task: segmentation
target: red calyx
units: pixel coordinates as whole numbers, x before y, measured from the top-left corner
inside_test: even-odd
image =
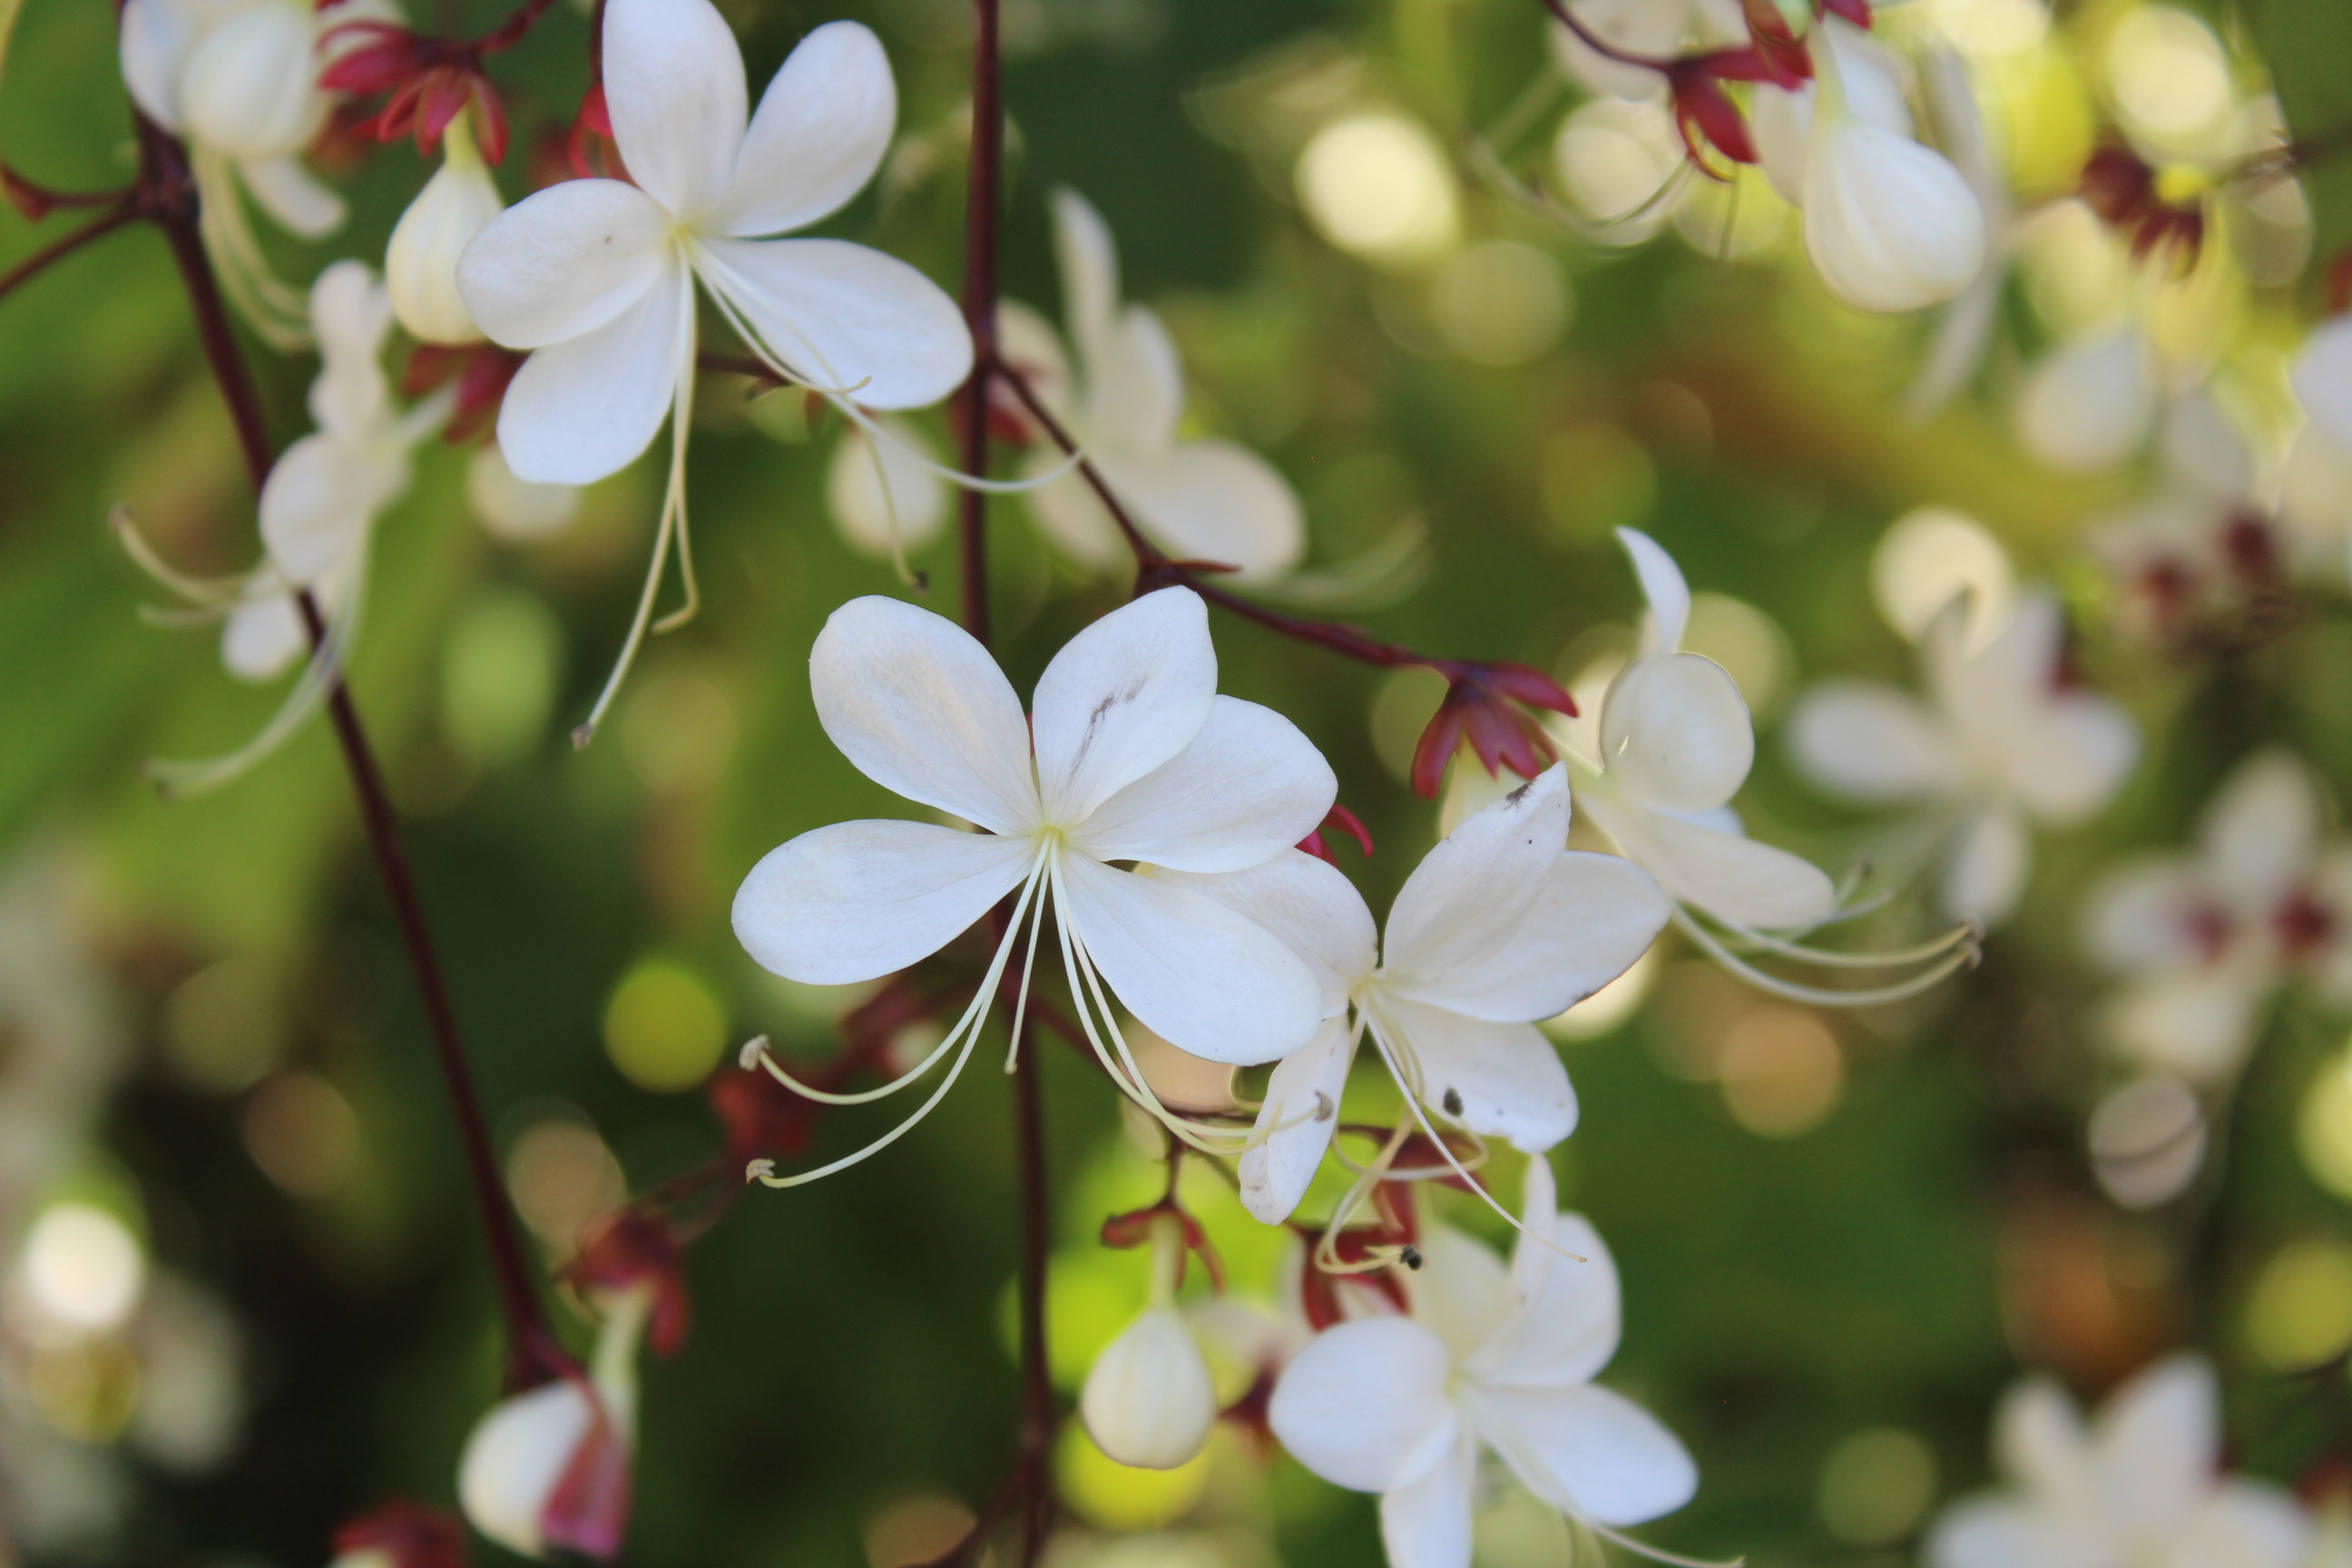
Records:
[[[541,1512],[541,1534],[546,1546],[567,1549],[606,1562],[619,1553],[631,1509],[632,1490],[629,1448],[593,1387],[576,1371],[569,1375],[588,1397],[593,1423],[572,1454]]]
[[[327,90],[359,96],[388,93],[388,100],[369,124],[377,141],[388,142],[413,134],[420,153],[431,154],[455,117],[472,106],[482,156],[493,166],[503,160],[509,137],[503,105],[482,68],[480,41],[460,43],[423,36],[391,23],[361,21],[332,27],[320,42],[331,49],[338,40],[358,40],[321,72],[319,84]]]
[[[1744,0],[1743,10],[1760,75],[1751,79],[1769,81],[1788,90],[1794,90],[1812,78],[1812,67],[1806,39],[1796,33],[1771,0]]]
[[[1158,1220],[1171,1217],[1178,1223],[1187,1254],[1197,1255],[1209,1274],[1213,1288],[1222,1293],[1225,1284],[1221,1260],[1199,1222],[1170,1197],[1147,1207],[1113,1215],[1105,1220],[1098,1236],[1103,1246],[1122,1250],[1147,1245],[1151,1239]],[[1182,1268],[1180,1264],[1177,1283],[1181,1283]]]
[[[604,91],[601,80],[588,88],[565,139],[565,154],[576,177],[626,178],[614,137]]]
[[[1579,710],[1568,692],[1542,672],[1520,664],[1446,661],[1431,666],[1449,678],[1449,691],[1420,738],[1411,767],[1412,787],[1426,799],[1436,797],[1447,763],[1465,742],[1493,777],[1506,765],[1523,778],[1532,780],[1557,758],[1538,723],[1511,704],[1517,703],[1574,717]]]
[[[456,1514],[404,1500],[394,1500],[340,1525],[331,1539],[331,1549],[337,1556],[366,1551],[380,1552],[389,1556],[395,1568],[465,1568],[467,1556],[465,1527]]]
[[[1868,0],[1819,0],[1820,13],[1825,16],[1834,15],[1860,28],[1867,30],[1873,26],[1874,18]]]
[[[2198,202],[2169,203],[2158,195],[2157,172],[2127,146],[2112,142],[2099,146],[2085,163],[2077,190],[2082,200],[2106,223],[2130,236],[2134,257],[2143,258],[2168,243],[2178,246],[2185,264],[2192,264],[2201,247],[2206,224],[2202,207]]]
[[[682,1345],[690,1323],[691,1304],[683,1276],[684,1250],[678,1237],[659,1215],[640,1208],[625,1208],[598,1225],[564,1274],[568,1281],[581,1289],[621,1290],[649,1283],[655,1291],[647,1341],[657,1356],[669,1357]]]
[[[1759,161],[1748,123],[1721,85],[1726,74],[1715,68],[1726,57],[1711,55],[1676,62],[1666,73],[1677,129],[1690,162],[1704,174],[1719,180],[1729,176],[1711,167],[1705,152],[1710,147],[1735,163],[1753,164]],[[1741,56],[1752,56],[1754,51],[1737,51]]]
[[[487,342],[457,346],[419,343],[412,352],[400,384],[404,396],[414,398],[455,379],[457,393],[454,413],[443,431],[443,439],[452,445],[463,445],[487,434],[493,423],[507,387],[521,365],[524,355]]]
[[[1347,808],[1335,803],[1317,829],[1302,839],[1297,847],[1300,850],[1336,867],[1338,861],[1325,843],[1322,835],[1328,830],[1336,829],[1349,836],[1359,847],[1363,856],[1368,858],[1375,852],[1372,838],[1365,826]]]
[[[2273,923],[2283,951],[2291,960],[2308,956],[2327,942],[2336,929],[2336,918],[2333,909],[2305,888],[2289,896],[2273,914]]]

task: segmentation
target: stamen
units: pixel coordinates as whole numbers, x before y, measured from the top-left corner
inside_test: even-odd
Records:
[[[1031,918],[1030,932],[1021,978],[1016,990],[1016,999],[1004,1069],[1008,1076],[1016,1070],[1036,950],[1045,910],[1045,900],[1040,899]],[[1058,859],[1058,841],[1048,839],[1031,875],[1032,883]],[[1017,906],[1007,926],[1008,938],[1018,930],[1022,913]]]
[[[1935,959],[1962,945],[1973,945],[1981,940],[1981,927],[1974,921],[1964,921],[1932,939],[1906,949],[1876,952],[1857,952],[1818,948],[1726,921],[1723,927],[1744,943],[1820,967],[1860,970],[1901,967]]]
[[[306,297],[275,276],[249,224],[233,164],[218,153],[198,144],[191,150],[191,163],[198,190],[198,228],[208,251],[216,258],[223,291],[257,333],[279,353],[295,353],[310,347],[313,342]]]
[[[1747,1561],[1745,1554],[1726,1560],[1709,1560],[1678,1554],[1650,1545],[1612,1528],[1579,1516],[1577,1523],[1589,1532],[1635,1554],[1673,1568],[1742,1568]]]
[[[1871,990],[1847,991],[1808,986],[1777,977],[1744,961],[1677,904],[1673,918],[1675,925],[1710,957],[1734,973],[1768,993],[1807,1005],[1852,1007],[1880,1005],[1920,994],[1953,973],[1975,964],[1982,956],[1972,942],[1961,946],[1938,964],[1907,981]]]
[[[169,563],[138,527],[128,505],[117,504],[109,513],[108,525],[134,563],[160,584],[194,604],[221,606],[225,610],[257,595],[254,592],[256,583],[267,577],[274,582],[276,574],[266,565],[249,573],[216,577],[201,577],[182,573]]]

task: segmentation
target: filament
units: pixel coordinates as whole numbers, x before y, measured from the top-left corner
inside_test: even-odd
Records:
[[[1972,942],[1960,946],[1937,965],[1907,981],[1871,990],[1834,990],[1805,985],[1774,976],[1740,958],[1677,904],[1673,918],[1676,926],[1707,954],[1735,974],[1767,992],[1792,1001],[1816,1005],[1855,1007],[1885,1005],[1920,994],[1953,973],[1975,964],[1981,955]]]
[[[264,578],[272,575],[267,566],[244,574],[215,577],[202,577],[182,573],[168,563],[138,527],[128,506],[118,504],[110,512],[107,523],[133,563],[159,583],[194,604],[222,606],[223,610],[258,595],[254,590]]]

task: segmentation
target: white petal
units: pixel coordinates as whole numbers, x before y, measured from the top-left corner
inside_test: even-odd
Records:
[[[2320,802],[2308,767],[2289,752],[2273,750],[2255,754],[2234,769],[2205,812],[2199,833],[2204,875],[2234,911],[2252,920],[2269,916],[2276,903],[2309,877],[2317,853]]]
[[[562,181],[530,196],[487,222],[463,253],[458,263],[458,289],[467,312],[487,336],[508,348],[530,349],[578,337],[614,321],[674,273],[668,215],[635,187],[611,179]]]
[[[1083,477],[1074,471],[1027,491],[1021,498],[1033,521],[1052,542],[1082,566],[1103,572],[1129,567],[1133,554],[1107,508]],[[1034,454],[1024,466],[1024,477],[1036,479],[1058,466],[1058,456],[1043,451]]]
[[[2210,1364],[2194,1354],[2176,1354],[2142,1372],[2109,1399],[2097,1422],[2098,1469],[2105,1495],[2116,1518],[2133,1521],[2145,1530],[2167,1520],[2182,1520],[2209,1484],[2220,1450],[2218,1391]]]
[[[2004,1395],[1994,1418],[1994,1454],[2004,1472],[2043,1500],[2076,1509],[2095,1505],[2095,1461],[2091,1435],[2072,1400],[2049,1374],[2036,1373],[2021,1380]]]
[[[2352,451],[2352,317],[2336,317],[2312,332],[2294,367],[2292,380],[2296,395],[2312,421],[2338,447]],[[126,13],[126,75],[128,71],[128,16]]]
[[[881,596],[864,596],[842,605],[831,615],[811,650],[811,685],[819,721],[835,744],[864,774],[906,798],[950,812],[1003,835],[1024,832],[1034,825],[1037,810],[1024,723],[1016,695],[985,648],[954,623],[928,610]]]
[[[604,14],[604,85],[616,146],[633,179],[653,199],[682,220],[701,216],[726,194],[745,134],[748,95],[740,49],[729,26],[709,0],[607,0]]]
[[[763,857],[746,876],[733,900],[731,920],[737,939],[762,967],[791,979],[815,985],[857,983],[896,972],[934,952],[974,923],[1020,882],[1037,853],[1028,841],[965,832],[926,823],[866,819],[833,825],[797,837]]]
[[[1327,1016],[1344,1011],[1350,991],[1374,969],[1377,935],[1370,910],[1348,877],[1330,865],[1293,847],[1247,870],[1202,877],[1159,871],[1168,880],[1199,889],[1276,936],[1306,961],[1318,978]]]
[[[1957,919],[1970,919],[1989,927],[2000,923],[2014,910],[2032,871],[2032,842],[2021,814],[2008,805],[1997,805],[1978,812],[1959,826],[1946,852],[1940,880],[1939,900],[1946,913]]]
[[[646,450],[671,409],[680,371],[691,357],[695,329],[690,282],[678,268],[667,268],[629,309],[595,330],[533,351],[504,394],[497,426],[498,443],[514,474],[534,483],[586,484],[621,470]]]
[[[1643,654],[1678,651],[1688,621],[1691,597],[1685,579],[1672,557],[1645,533],[1623,526],[1615,531],[1619,542],[1630,556],[1648,605],[1649,618],[1643,627]]]
[[[1518,1242],[1513,1259],[1513,1301],[1509,1311],[1465,1367],[1484,1386],[1532,1388],[1561,1386],[1589,1382],[1614,1355],[1621,1333],[1621,1290],[1612,1255],[1584,1216],[1553,1211],[1548,1162],[1530,1162],[1530,1198],[1521,1222],[1529,1228]]]
[[[1150,1307],[1097,1356],[1084,1383],[1078,1411],[1087,1432],[1103,1453],[1120,1465],[1170,1470],[1188,1462],[1204,1447],[1217,1415],[1217,1404],[1209,1367],[1184,1321],[1172,1304]]]
[[[560,1479],[596,1419],[587,1394],[574,1382],[560,1380],[499,1402],[473,1428],[461,1457],[457,1484],[461,1505],[470,1523],[484,1535],[522,1555],[535,1557],[541,1552],[543,1514]]]
[[[1278,1441],[1303,1465],[1328,1482],[1359,1491],[1383,1492],[1412,1484],[1452,1451],[1459,1435],[1459,1420],[1446,1395],[1451,1360],[1444,1344],[1431,1330],[1408,1319],[1389,1317],[1342,1322],[1312,1339],[1286,1366],[1268,1405],[1268,1423]]]
[[[2088,1531],[2068,1527],[2067,1521],[2044,1510],[2000,1497],[1968,1500],[1948,1510],[1930,1531],[1924,1555],[1932,1568],[2105,1568],[2111,1545]]]
[[[1398,974],[1386,979],[1386,990],[1475,1018],[1512,1023],[1550,1018],[1614,980],[1643,955],[1672,913],[1671,900],[1650,875],[1628,859],[1585,850],[1559,855],[1545,879],[1540,892],[1518,924],[1486,949],[1441,972]]]
[[[892,69],[878,38],[863,24],[837,20],[814,28],[797,45],[769,84],[741,144],[729,191],[709,220],[717,231],[740,237],[776,234],[814,223],[845,205],[871,179],[887,149],[895,128],[897,102]]]
[[[1387,924],[1383,969],[1392,984],[1419,994],[1447,994],[1446,983],[1456,971],[1471,971],[1509,940],[1541,898],[1565,846],[1571,811],[1565,768],[1559,763],[1471,816],[1423,857],[1398,894]]]
[[[1296,845],[1322,822],[1336,798],[1337,781],[1328,763],[1291,721],[1269,708],[1219,695],[1193,739],[1175,756],[1111,795],[1072,829],[1072,843],[1100,860],[1132,859],[1188,872],[1231,872],[1263,864]]]
[[[2032,369],[2018,401],[2016,415],[2017,431],[2026,448],[2047,466],[2071,473],[2098,472],[2123,463],[2146,441],[2156,415],[2157,389],[2145,342],[2136,328],[2126,328],[2063,347]]]
[[[2239,952],[2216,963],[2189,965],[2148,977],[2123,990],[2111,1001],[2103,1021],[2118,1052],[2137,1064],[2205,1084],[2225,1081],[2242,1065],[2261,1023],[2262,1008],[2280,978],[2275,967],[2252,953]]]
[[[1140,305],[1127,307],[1108,331],[1076,342],[1085,374],[1085,416],[1087,432],[1108,450],[1150,457],[1167,453],[1174,440],[1185,398],[1181,359],[1158,314]]]
[[[2315,1532],[2311,1517],[2291,1494],[2267,1484],[2232,1477],[2222,1479],[2196,1516],[2180,1548],[2180,1560],[2197,1563],[2226,1563],[2234,1568],[2297,1568],[2311,1562],[2307,1556]]]
[[[2083,692],[2060,692],[2021,729],[2021,736],[2010,755],[2009,779],[2029,809],[2041,820],[2058,826],[2077,823],[2101,809],[2127,779],[2139,755],[2138,731],[2130,716],[2104,698]]]
[[[1470,1568],[1473,1544],[1473,1490],[1476,1474],[1475,1436],[1465,1428],[1459,1431],[1452,1447],[1423,1477],[1383,1494],[1379,1507],[1381,1531],[1388,1568]]]
[[[163,129],[177,133],[180,130],[178,79],[199,19],[186,0],[125,0],[119,17],[119,54],[121,69],[133,102]]]
[[[489,172],[469,143],[453,132],[445,161],[403,213],[394,226],[386,250],[385,279],[394,309],[404,328],[421,342],[451,344],[472,342],[483,335],[467,309],[457,285],[457,265],[475,237],[504,209],[502,200]]]
[[[221,653],[226,668],[238,679],[257,682],[268,680],[281,673],[310,646],[291,595],[281,594],[240,604],[224,621]]]
[[[1068,324],[1083,355],[1092,353],[1093,344],[1114,330],[1119,294],[1116,250],[1109,230],[1094,208],[1076,192],[1062,186],[1052,194],[1055,248]]]
[[[1694,654],[1670,653],[1639,658],[1618,675],[1604,700],[1601,731],[1602,761],[1614,789],[1654,807],[1687,812],[1708,811],[1725,804],[1746,778],[1754,756],[1753,731],[1747,706],[1731,677],[1713,661]]]
[[[1280,473],[1257,454],[1229,441],[1209,440],[1185,443],[1152,458],[1121,450],[1097,462],[1111,489],[1145,532],[1180,559],[1210,561],[1234,567],[1242,580],[1276,576],[1297,563],[1305,550],[1305,528],[1298,499]],[[1120,558],[1128,552],[1122,539],[1116,545]],[[1086,500],[1101,508],[1089,489]]]
[[[310,584],[348,563],[381,497],[382,475],[360,455],[316,433],[294,442],[274,466],[263,488],[258,509],[261,535],[274,563],[293,582]]]
[[[1806,692],[1790,716],[1788,738],[1797,763],[1811,779],[1828,790],[1866,804],[1891,804],[1922,800],[1953,785],[1959,778],[1959,764],[1950,740],[1934,715],[1908,694],[1879,682],[1837,680],[1822,683]]]
[[[1608,1525],[1631,1525],[1656,1518],[1685,1505],[1696,1491],[1696,1468],[1679,1440],[1652,1415],[1611,1389],[1590,1384],[1538,1389],[1499,1389],[1481,1384],[1470,1400],[1473,1420],[1481,1436],[1498,1451],[1530,1490],[1555,1508]]]
[[[1407,1277],[1412,1318],[1429,1326],[1449,1347],[1458,1364],[1472,1357],[1500,1324],[1513,1302],[1512,1282],[1506,1263],[1484,1243],[1442,1223],[1425,1226],[1420,1243],[1423,1263]]]
[[[1321,994],[1311,972],[1279,939],[1196,889],[1108,868],[1079,853],[1062,857],[1061,917],[1090,954],[1104,981],[1140,1022],[1179,1048],[1213,1061],[1245,1066],[1272,1061],[1307,1045],[1322,1022]]]
[[[1783,930],[1813,926],[1832,913],[1836,897],[1834,886],[1823,872],[1801,858],[1714,826],[1614,801],[1589,801],[1587,816],[1673,897],[1732,924],[1759,930]]]
[[[827,506],[843,536],[863,553],[887,560],[896,547],[916,551],[935,537],[947,519],[950,496],[946,484],[923,459],[936,457],[931,441],[905,420],[884,418],[882,427],[894,439],[877,442],[855,426],[845,431],[827,468]]]
[[[1337,1126],[1338,1112],[1354,1051],[1354,1034],[1344,1016],[1328,1018],[1307,1045],[1283,1058],[1270,1076],[1256,1126],[1274,1130],[1242,1154],[1237,1164],[1241,1200],[1245,1209],[1264,1225],[1279,1225],[1288,1218],[1310,1185]]]
[[[298,237],[315,239],[324,237],[341,229],[348,212],[342,197],[310,174],[295,154],[245,159],[236,163],[237,174],[256,203],[280,226]]]
[[[1183,751],[1207,721],[1215,694],[1216,663],[1202,601],[1187,588],[1166,588],[1144,595],[1107,615],[1072,638],[1050,661],[1034,689],[1032,723],[1039,787],[1052,821],[1073,826],[1084,820],[1108,798]]]
[[[963,382],[972,366],[972,342],[957,305],[919,269],[871,247],[835,239],[711,239],[702,242],[703,268],[714,262],[723,272],[706,271],[706,279],[744,315],[777,357],[816,386],[845,393],[861,406],[876,409],[907,409],[938,402]]]
[[[2164,413],[2159,451],[2166,472],[2199,494],[2199,499],[2225,506],[2259,505],[2254,498],[2256,458],[2242,433],[2210,392],[2200,387],[2175,398]]]
[[[2152,856],[2107,872],[2094,887],[2084,904],[2085,946],[2101,963],[2121,972],[2153,972],[2192,963],[2200,957],[2191,923],[2201,900],[2201,886],[2183,856]]]
[[[374,437],[391,426],[390,390],[379,361],[382,345],[394,320],[389,290],[364,264],[348,258],[332,264],[321,272],[310,291],[309,310],[323,364],[309,393],[308,403],[320,429],[358,437]]]
[[[1570,1135],[1577,1121],[1577,1100],[1555,1047],[1529,1023],[1489,1023],[1401,997],[1387,997],[1378,1004],[1378,1016],[1393,1046],[1418,1066],[1419,1086],[1426,1103],[1482,1134],[1504,1138],[1521,1151],[1539,1154]]]
[[[1807,248],[1830,291],[1857,309],[1887,313],[1918,309],[1957,297],[1976,278],[1984,261],[1985,236],[1982,208],[1964,176],[1944,156],[1893,131],[1854,119],[1838,125],[1817,127],[1808,151],[1802,204]]]

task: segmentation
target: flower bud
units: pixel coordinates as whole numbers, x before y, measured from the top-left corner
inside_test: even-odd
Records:
[[[1841,89],[1853,117],[1907,138],[1914,133],[1913,119],[1906,98],[1902,67],[1897,58],[1845,23],[1831,22],[1822,29],[1835,61]],[[1777,193],[1793,204],[1801,204],[1814,108],[1822,89],[1814,82],[1788,90],[1768,82],[1757,85],[1751,100],[1750,123],[1758,159]]]
[[[202,37],[188,57],[181,82],[182,110],[189,132],[199,141],[238,159],[262,159],[301,153],[316,130],[327,101],[315,85],[318,21],[310,6],[297,0],[264,0],[228,17]]]
[[[913,426],[903,420],[884,419],[882,427],[894,438],[877,442],[855,426],[838,443],[827,472],[827,500],[834,520],[845,540],[863,553],[887,559],[898,550],[917,550],[935,537],[946,518],[949,494],[945,483],[923,462],[930,445]]]
[[[1165,1302],[1148,1308],[1093,1363],[1081,1395],[1080,1415],[1090,1437],[1106,1455],[1121,1464],[1143,1468],[1172,1469],[1189,1461],[1205,1447],[1218,1411],[1209,1366],[1176,1308]]]
[[[1907,311],[1957,297],[1974,279],[1984,262],[1985,227],[1979,202],[1959,172],[1939,153],[1874,123],[1850,118],[1815,128],[1808,155],[1803,189],[1804,229],[1808,250],[1830,291],[1857,309],[1884,312]]]
[[[454,344],[478,341],[482,335],[461,300],[457,282],[457,260],[476,234],[504,207],[490,174],[477,152],[464,115],[448,124],[444,163],[405,210],[393,231],[386,254],[385,277],[396,319],[419,342]]]
[[[513,474],[495,443],[479,447],[468,467],[467,496],[478,518],[490,533],[509,542],[520,543],[549,538],[565,530],[576,519],[580,505],[580,487],[564,484],[525,480]]]

